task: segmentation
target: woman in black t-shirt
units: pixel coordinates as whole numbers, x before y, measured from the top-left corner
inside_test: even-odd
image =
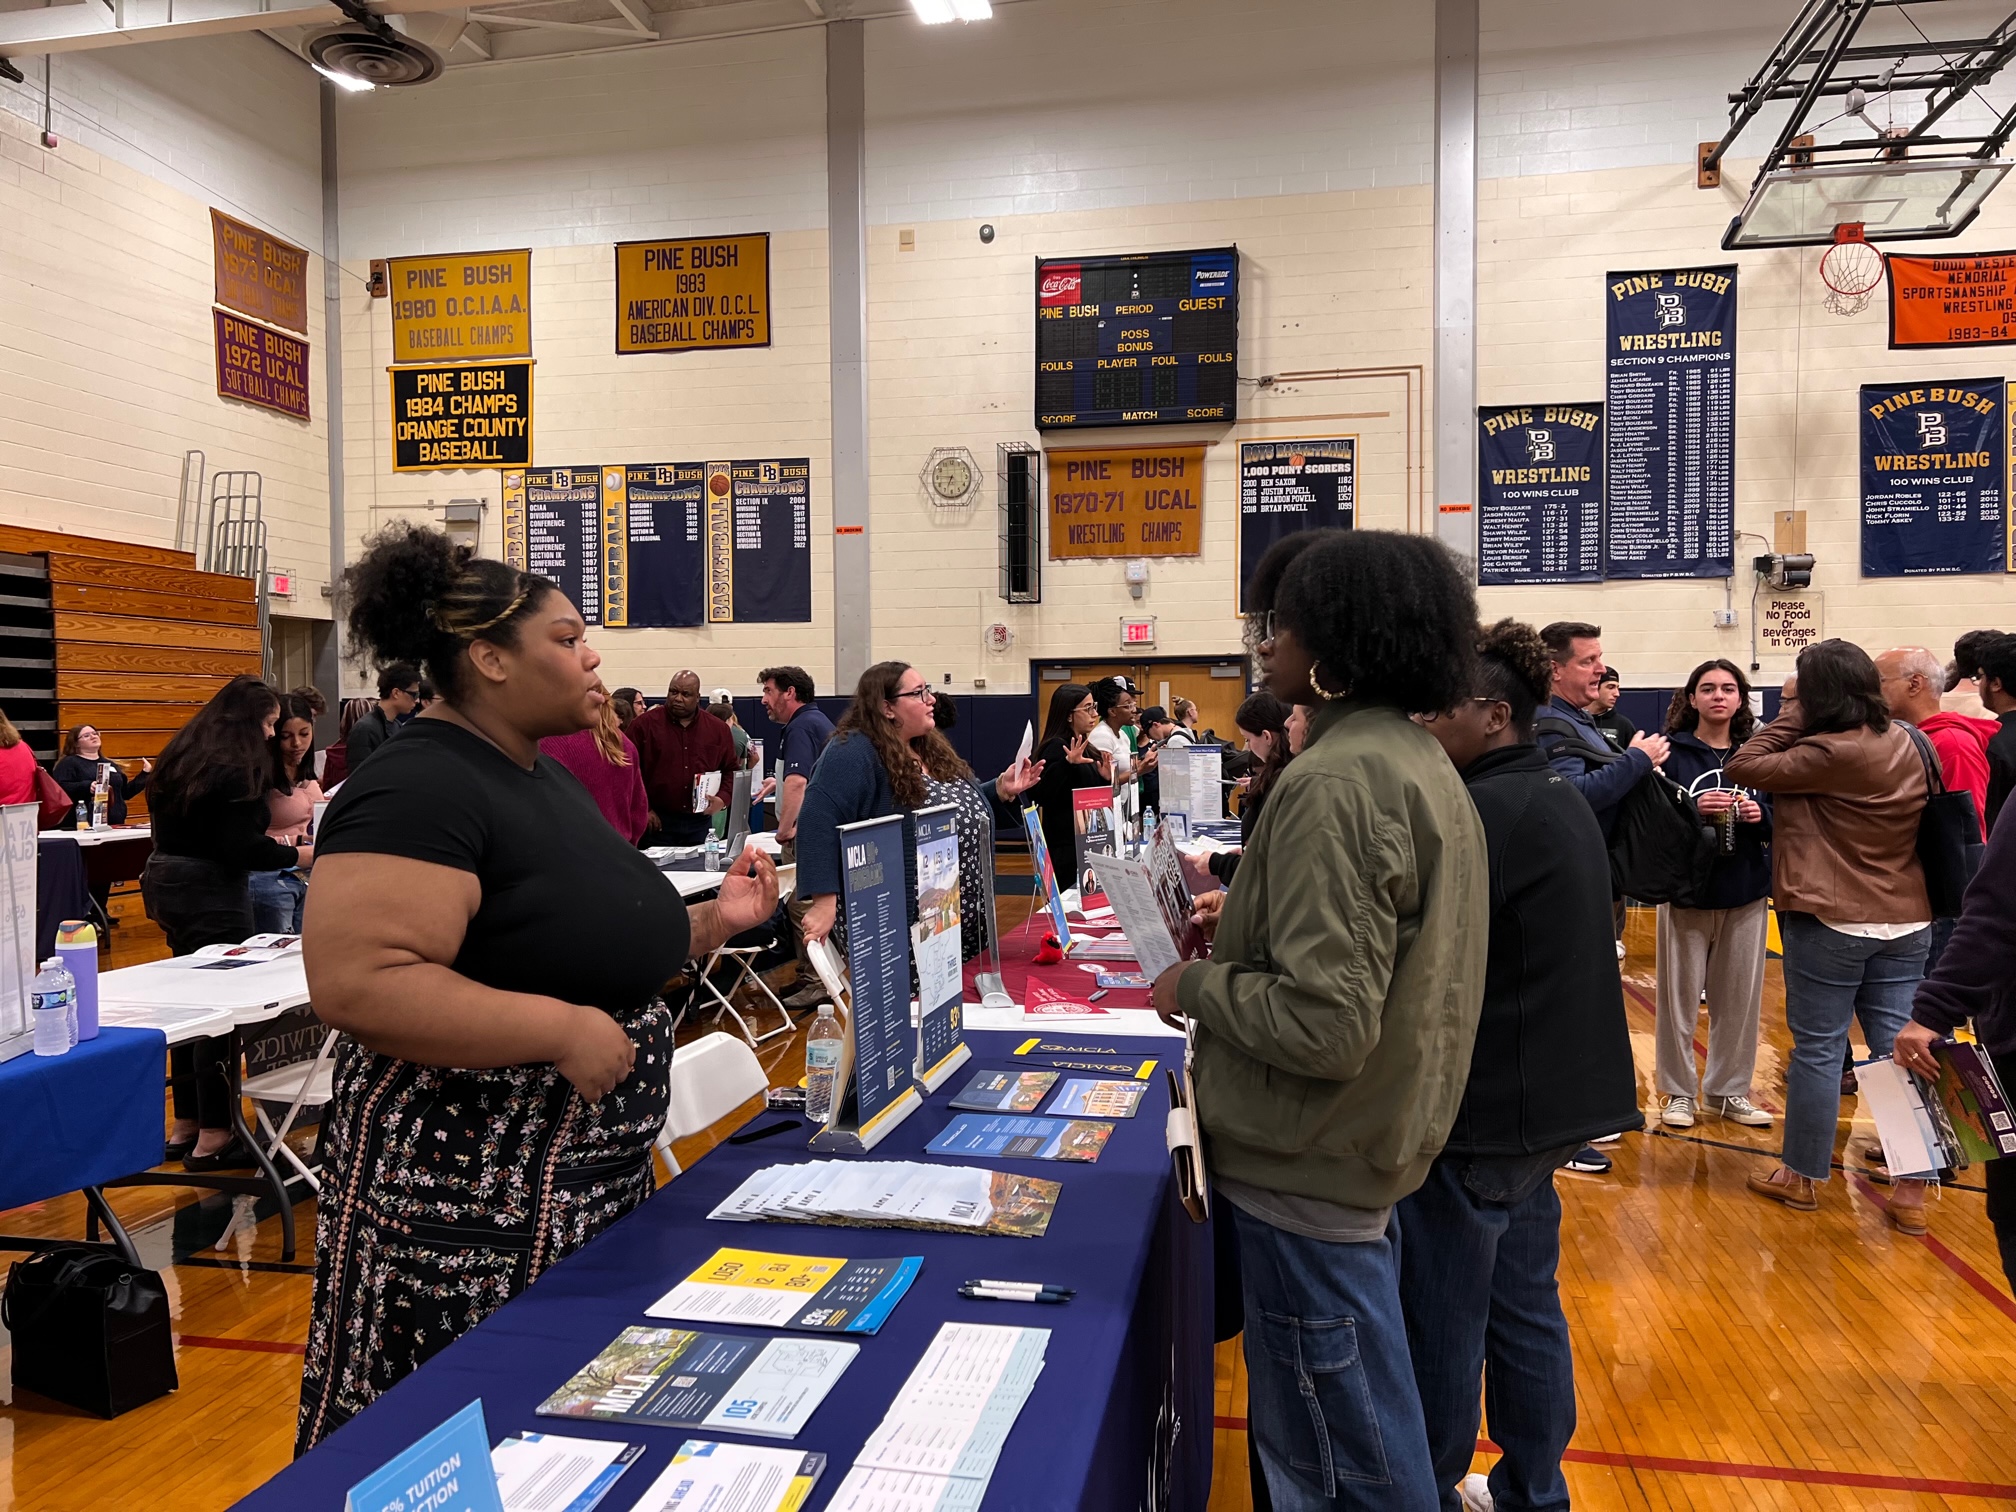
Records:
[[[1100,719],[1093,696],[1086,686],[1068,682],[1053,691],[1037,756],[1043,774],[1027,796],[1038,808],[1046,844],[1060,889],[1073,885],[1076,865],[1076,829],[1072,793],[1076,788],[1106,785],[1111,781],[1110,757],[1088,745],[1089,734]]]
[[[652,1192],[650,1147],[666,1116],[673,1016],[656,994],[685,960],[770,917],[778,896],[774,866],[752,847],[724,877],[718,900],[687,908],[663,876],[607,824],[582,784],[538,749],[538,739],[591,727],[603,698],[581,616],[551,582],[457,548],[440,532],[402,525],[384,531],[345,576],[350,640],[365,657],[423,661],[442,698],[349,778],[324,819],[306,913],[306,969],[318,1016],[348,1034],[324,1126],[326,1165],[318,1221],[318,1261],[296,1444],[306,1450]]]

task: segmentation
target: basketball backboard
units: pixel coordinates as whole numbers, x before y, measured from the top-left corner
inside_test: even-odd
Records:
[[[2007,161],[1947,161],[1878,163],[1778,169],[1762,174],[1720,243],[1726,249],[1832,244],[1837,226],[1860,224],[1868,241],[1937,239],[1956,235],[1973,221],[1983,201],[2011,169]]]

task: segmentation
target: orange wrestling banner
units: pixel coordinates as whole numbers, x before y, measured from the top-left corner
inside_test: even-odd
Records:
[[[1889,345],[1891,349],[1963,347],[2016,343],[2016,252],[1987,252],[1930,257],[1893,254],[1886,258],[1890,295]]]

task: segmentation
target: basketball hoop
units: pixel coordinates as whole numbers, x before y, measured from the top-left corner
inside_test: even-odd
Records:
[[[1883,255],[1865,240],[1862,223],[1836,225],[1834,243],[1822,256],[1819,267],[1821,277],[1829,291],[1823,306],[1829,313],[1839,316],[1850,316],[1861,313],[1884,278],[1885,264]]]

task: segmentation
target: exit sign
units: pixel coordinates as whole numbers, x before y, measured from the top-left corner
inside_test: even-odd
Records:
[[[1136,619],[1122,618],[1120,622],[1120,643],[1123,648],[1130,649],[1152,647],[1156,644],[1156,621],[1154,617]]]
[[[294,578],[290,570],[276,569],[268,572],[268,591],[274,597],[291,597],[294,593]]]

